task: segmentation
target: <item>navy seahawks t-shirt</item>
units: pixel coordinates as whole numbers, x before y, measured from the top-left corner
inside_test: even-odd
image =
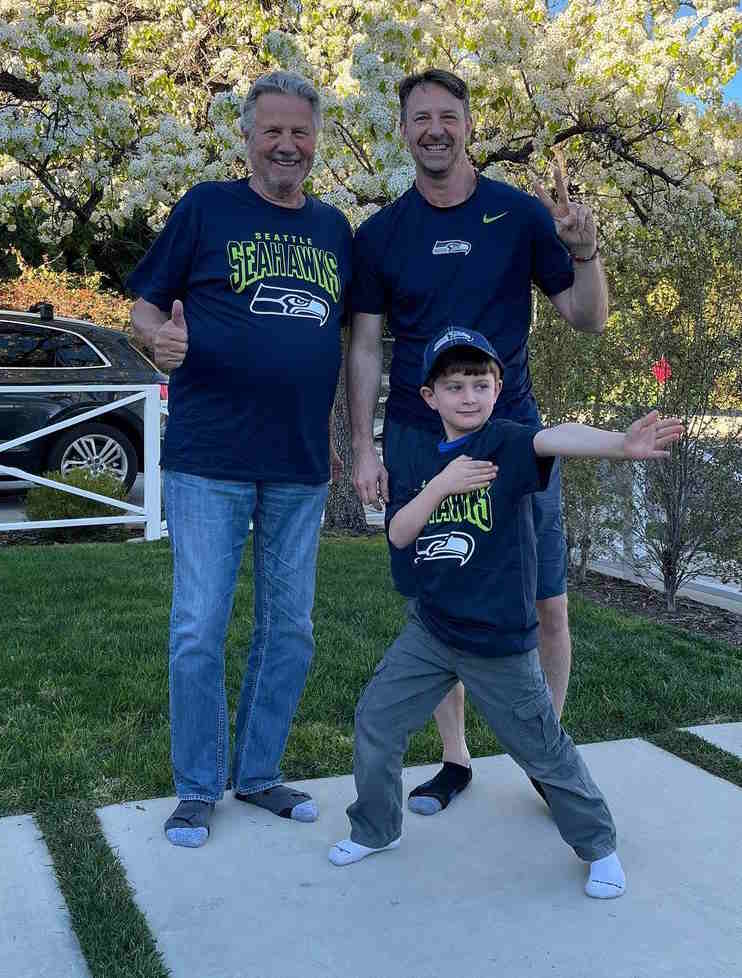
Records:
[[[451,323],[482,332],[492,343],[505,363],[504,388],[495,408],[495,417],[538,422],[538,412],[531,391],[527,344],[531,315],[531,283],[535,283],[546,295],[554,295],[572,286],[575,277],[571,257],[557,235],[553,219],[538,199],[503,183],[480,177],[473,195],[455,207],[439,208],[428,203],[414,185],[399,199],[367,219],[357,231],[354,243],[353,312],[386,314],[388,327],[395,339],[386,414],[397,422],[439,430],[439,421],[420,398],[420,368],[426,343]]]
[[[328,427],[340,362],[340,336],[352,263],[352,234],[346,218],[336,209],[309,197],[297,210],[271,204],[251,190],[246,180],[202,183],[190,190],[176,205],[164,230],[127,281],[129,289],[169,314],[175,298],[183,300],[190,344],[183,364],[171,373],[168,422],[163,453],[163,467],[215,479],[319,484],[329,478]]]
[[[447,645],[489,658],[526,652],[537,646],[538,618],[536,611],[537,559],[530,494],[546,489],[554,460],[536,456],[532,442],[540,427],[503,420],[490,420],[481,430],[431,451],[428,439],[421,439],[417,453],[405,458],[399,482],[405,485],[391,509],[391,517],[410,501],[455,458],[463,453],[477,460],[493,460],[499,467],[498,477],[487,488],[447,497],[434,511],[415,542],[416,595],[420,617],[432,634]]]

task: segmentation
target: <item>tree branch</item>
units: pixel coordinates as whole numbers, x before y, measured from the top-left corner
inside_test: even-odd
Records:
[[[18,78],[5,71],[0,71],[0,92],[5,92],[14,96],[24,101],[40,101],[42,98],[38,83]]]
[[[357,161],[368,173],[373,174],[374,169],[363,148],[358,142],[352,134],[341,122],[334,120],[334,126],[338,130],[345,145],[351,152]]]

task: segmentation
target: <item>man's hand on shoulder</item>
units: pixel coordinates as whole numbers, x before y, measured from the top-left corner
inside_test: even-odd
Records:
[[[171,318],[164,322],[155,335],[154,348],[154,357],[156,365],[165,370],[172,370],[180,366],[184,361],[188,347],[188,330],[181,300],[175,300],[172,305]]]

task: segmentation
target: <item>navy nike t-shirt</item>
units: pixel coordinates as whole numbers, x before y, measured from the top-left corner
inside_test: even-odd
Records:
[[[183,300],[190,344],[183,364],[171,373],[168,422],[163,453],[164,468],[222,480],[292,482],[317,485],[329,478],[328,426],[341,357],[340,335],[352,265],[352,233],[346,218],[336,209],[309,197],[297,210],[271,204],[251,190],[246,180],[201,183],[185,194],[172,211],[168,224],[128,280],[129,289],[169,314],[175,298]]]
[[[499,467],[498,476],[487,488],[447,497],[435,510],[415,541],[414,567],[419,615],[432,634],[449,646],[489,658],[526,652],[537,646],[538,618],[536,610],[537,557],[530,494],[547,488],[554,458],[536,456],[532,442],[540,426],[492,419],[478,432],[431,449],[429,439],[421,439],[416,450],[402,460],[399,495],[390,507],[390,518],[412,499],[457,456],[465,454],[476,460],[493,460]]]
[[[356,232],[353,256],[353,312],[386,315],[389,330],[395,338],[386,414],[395,421],[439,430],[439,421],[420,398],[420,368],[426,343],[451,323],[478,331],[490,339],[505,363],[504,387],[495,409],[495,417],[538,422],[538,412],[531,391],[527,344],[531,315],[531,287],[533,282],[549,297],[571,287],[575,278],[571,256],[557,236],[553,219],[540,200],[503,183],[480,177],[473,195],[456,207],[438,208],[427,202],[414,185],[400,198],[366,220]]]

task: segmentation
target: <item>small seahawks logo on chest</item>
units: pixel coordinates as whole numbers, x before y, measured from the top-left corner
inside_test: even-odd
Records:
[[[470,253],[472,246],[470,242],[458,239],[449,239],[451,240],[436,241],[432,250],[432,255],[441,255],[462,254],[467,255]]]

